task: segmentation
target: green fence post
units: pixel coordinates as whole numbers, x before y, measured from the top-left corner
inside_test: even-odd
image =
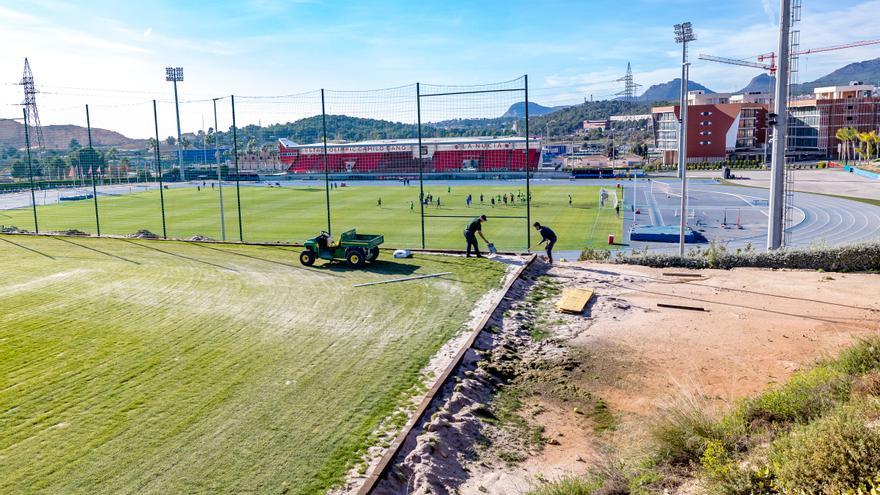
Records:
[[[327,210],[327,230],[328,234],[332,234],[331,225],[331,211],[329,189],[329,176],[328,157],[327,134],[327,130],[325,104],[325,92],[322,87],[321,92],[322,124],[323,132],[323,161],[325,180],[326,210]]]
[[[153,100],[154,120],[155,132],[156,138],[155,149],[156,167],[158,176],[160,197],[161,214],[162,222],[163,238],[167,239],[166,221],[164,199],[164,187],[162,175],[161,162],[159,144],[159,136],[157,114],[157,107],[156,100]]]
[[[526,195],[527,199],[526,230],[526,235],[527,243],[526,250],[529,251],[531,246],[530,238],[531,234],[530,207],[531,200],[530,187],[530,164],[529,155],[530,151],[529,147],[530,143],[529,132],[528,81],[528,77],[527,73],[524,77],[525,113],[525,144],[526,148],[525,153],[526,177]]]
[[[243,230],[241,209],[240,190],[240,181],[238,164],[237,143],[237,134],[235,114],[235,104],[234,95],[231,95],[232,120],[233,128],[233,148],[234,163],[236,178],[236,186],[237,206],[240,241],[243,242]]]
[[[97,192],[96,188],[94,164],[90,165],[91,179],[93,191],[93,197],[95,213],[97,236],[100,238],[101,234],[99,216]],[[91,130],[90,123],[89,106],[85,105],[87,124],[87,133],[90,154],[89,152],[90,161],[96,154],[92,145]]]
[[[420,90],[420,83],[416,83],[417,101],[417,114],[418,136],[418,155],[420,196],[419,194],[420,206],[421,232],[421,248],[426,249],[425,230],[424,201],[423,176],[423,164],[422,141],[422,130],[420,104],[421,95]]]

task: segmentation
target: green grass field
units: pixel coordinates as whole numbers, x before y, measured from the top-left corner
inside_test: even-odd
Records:
[[[501,250],[521,250],[526,248],[526,219],[501,217],[525,217],[525,205],[490,207],[489,195],[516,194],[520,187],[453,186],[451,195],[445,186],[431,186],[425,191],[441,198],[441,207],[426,207],[426,215],[457,215],[461,218],[425,218],[426,244],[429,248],[464,249],[463,229],[469,218],[482,213],[489,215],[490,221],[484,227],[485,236]],[[332,223],[335,234],[353,227],[363,232],[384,234],[389,247],[420,247],[421,231],[417,186],[353,186],[331,190]],[[301,242],[326,228],[327,216],[323,187],[276,188],[241,186],[242,229],[245,241],[270,241]],[[611,208],[599,209],[599,186],[533,186],[532,218],[554,229],[559,237],[556,249],[573,250],[607,245],[608,233],[621,238],[622,221]],[[165,190],[168,237],[187,238],[198,234],[220,240],[218,193],[208,188],[199,192],[193,188]],[[161,235],[162,231],[158,190],[118,196],[98,196],[102,233],[127,235],[144,228]],[[95,233],[95,214],[92,200],[38,206],[40,230],[51,231],[74,229]],[[237,204],[234,187],[224,187],[227,240],[238,240]],[[33,230],[33,221],[31,209],[0,211],[0,223]],[[475,204],[467,209],[464,197],[473,194]],[[484,194],[485,204],[479,205],[479,194]],[[410,210],[410,200],[415,200],[414,211]],[[568,194],[573,198],[572,208],[568,204]],[[532,230],[532,243],[539,241]],[[378,198],[382,198],[382,208],[377,207]]]
[[[445,341],[463,327],[477,298],[500,283],[503,264],[459,257],[425,256],[393,261],[384,253],[378,263],[358,272],[339,265],[300,266],[292,248],[88,238],[64,238],[0,235],[0,449],[0,493],[322,493],[356,463],[378,425],[419,388],[421,369]],[[448,277],[354,289],[354,283],[443,271],[454,272]]]

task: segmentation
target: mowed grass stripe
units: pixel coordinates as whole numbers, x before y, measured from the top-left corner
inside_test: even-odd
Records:
[[[0,299],[0,464],[0,492],[106,493],[257,492],[321,493],[350,467],[376,427],[417,383],[419,373],[434,351],[466,322],[475,298],[499,283],[502,267],[489,261],[425,256],[393,263],[387,260],[368,272],[333,267],[296,268],[296,251],[288,248],[210,245],[211,249],[188,243],[82,238],[72,240],[94,250],[44,237],[8,237],[56,258],[41,257],[8,243],[0,243],[0,269],[15,275],[0,282],[0,291],[28,281],[27,273],[41,278],[78,269],[83,273],[15,289]],[[409,273],[420,274],[452,270],[453,277],[365,290],[351,285]],[[141,246],[155,245],[177,257]]]
[[[433,203],[425,208],[426,215],[455,215],[461,218],[425,218],[426,240],[430,248],[462,249],[464,245],[462,231],[469,218],[484,213],[490,216],[490,222],[484,226],[486,236],[501,250],[522,250],[526,248],[526,219],[491,218],[503,216],[526,216],[526,206],[521,200],[504,207],[502,200],[492,208],[490,196],[524,194],[524,186],[520,184],[505,186],[442,186],[427,184],[425,192],[441,199],[440,209]],[[333,189],[331,193],[331,213],[334,235],[353,227],[363,232],[384,234],[389,247],[420,247],[421,229],[417,186],[362,186],[352,182],[349,187]],[[273,188],[254,186],[241,186],[241,198],[244,240],[249,241],[301,242],[327,228],[327,215],[323,187],[316,185],[312,187],[291,187]],[[623,220],[610,208],[599,208],[599,186],[570,185],[532,186],[531,219],[550,226],[559,234],[557,249],[573,250],[605,245],[608,233],[620,237]],[[209,187],[198,191],[194,188],[173,188],[165,191],[167,228],[170,237],[183,238],[201,235],[220,240],[219,193]],[[158,190],[98,198],[103,233],[128,235],[145,228],[161,235],[161,222]],[[95,232],[94,206],[89,200],[38,206],[41,230],[77,229],[87,232]],[[239,240],[237,205],[233,188],[224,188],[226,240]],[[4,211],[10,218],[2,223],[32,229],[32,212],[28,208]],[[469,193],[474,201],[469,209],[464,202]],[[572,206],[568,204],[568,195],[572,195]],[[482,205],[479,200],[481,193],[485,197]],[[382,201],[381,208],[376,205],[380,197]],[[538,241],[532,231],[533,243]]]

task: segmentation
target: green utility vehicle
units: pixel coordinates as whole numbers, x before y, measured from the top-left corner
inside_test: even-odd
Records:
[[[317,236],[304,242],[305,250],[300,253],[300,260],[303,265],[312,266],[317,258],[328,260],[345,260],[350,267],[363,267],[366,262],[371,262],[377,259],[379,255],[379,247],[384,241],[384,235],[364,234],[357,234],[355,228],[343,233],[338,242],[334,241],[328,232],[323,231]]]

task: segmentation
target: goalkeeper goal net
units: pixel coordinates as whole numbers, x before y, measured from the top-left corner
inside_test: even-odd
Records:
[[[618,196],[616,190],[610,190],[605,188],[601,188],[599,194],[599,202],[600,208],[615,209],[618,207]]]

